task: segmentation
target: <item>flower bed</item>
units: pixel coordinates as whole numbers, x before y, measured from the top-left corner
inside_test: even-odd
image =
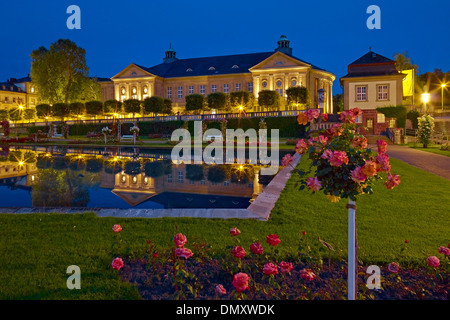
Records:
[[[170,252],[159,252],[156,244],[148,240],[148,254],[140,258],[129,259],[122,255],[120,236],[122,229],[119,225],[114,225],[113,230],[116,235],[116,241],[113,250],[115,254],[111,267],[117,270],[121,279],[135,285],[143,299],[158,300],[194,299],[199,300],[270,300],[274,299],[299,300],[345,300],[347,291],[347,266],[344,260],[334,261],[322,258],[317,247],[328,250],[335,250],[324,241],[309,239],[305,231],[300,235],[298,257],[281,257],[278,253],[277,247],[283,245],[283,240],[274,234],[268,235],[263,241],[257,240],[250,244],[241,244],[239,237],[240,231],[236,228],[230,229],[230,252],[222,256],[213,255],[212,246],[197,239],[191,240],[181,233],[175,235],[173,239],[174,246]],[[424,259],[423,266],[415,269],[401,266],[395,262],[381,268],[381,289],[370,290],[366,285],[371,274],[366,274],[368,266],[358,266],[358,299],[379,300],[446,300],[450,298],[449,263],[450,248],[440,246],[435,255]]]

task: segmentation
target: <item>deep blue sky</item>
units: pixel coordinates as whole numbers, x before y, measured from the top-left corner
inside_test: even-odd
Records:
[[[419,74],[441,68],[444,72],[450,70],[450,1],[446,0],[388,0],[328,0],[314,1],[290,0],[278,1],[230,0],[226,1],[168,0],[164,1],[140,0],[58,0],[52,1],[11,0],[1,1],[0,10],[1,43],[0,48],[0,82],[12,77],[23,77],[30,73],[30,52],[41,46],[47,47],[60,38],[69,38],[87,51],[87,60],[91,76],[112,77],[132,62],[149,67],[161,63],[170,42],[175,50],[178,58],[187,58],[268,51],[274,50],[281,33],[290,38],[294,56],[312,63],[335,74],[334,93],[341,92],[339,77],[346,75],[347,65],[369,51],[370,45],[373,51],[390,58],[397,52],[406,52],[419,67]],[[66,28],[67,7],[74,4],[81,8],[81,30],[70,30]],[[370,30],[366,27],[367,7],[373,4],[381,8],[381,30]]]

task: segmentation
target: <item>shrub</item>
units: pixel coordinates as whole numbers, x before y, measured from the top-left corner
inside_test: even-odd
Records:
[[[380,107],[376,109],[378,112],[382,113],[388,118],[396,118],[397,120],[398,127],[403,128],[405,128],[407,115],[407,108],[402,105],[397,105],[399,106]]]
[[[431,141],[431,137],[434,130],[434,119],[429,115],[422,115],[424,116],[418,118],[418,126],[417,137],[419,142],[422,143],[424,148],[427,148],[428,145]]]
[[[410,110],[407,114],[407,119],[410,120],[412,125],[413,129],[417,129],[418,127],[418,118],[420,117],[420,113],[419,112],[414,110]]]

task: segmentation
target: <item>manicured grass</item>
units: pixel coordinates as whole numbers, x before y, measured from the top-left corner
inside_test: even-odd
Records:
[[[408,146],[415,149],[432,153],[439,154],[450,157],[450,150],[441,150],[442,145],[436,144],[430,145],[426,147],[428,148],[423,148],[423,145],[419,143],[408,143]]]
[[[111,229],[113,225],[119,223],[123,228],[121,234],[121,253],[131,258],[141,258],[145,253],[148,240],[152,240],[161,255],[172,246],[172,238],[175,233],[182,232],[189,238],[186,246],[192,248],[195,241],[206,241],[217,255],[229,254],[230,246],[237,244],[228,232],[231,227],[238,227],[242,232],[239,236],[240,244],[247,249],[252,242],[259,239],[267,251],[271,250],[265,242],[265,237],[272,233],[278,234],[282,242],[277,248],[283,254],[296,256],[300,234],[306,230],[311,246],[321,248],[317,236],[334,246],[333,258],[346,257],[347,235],[347,215],[345,207],[346,202],[331,203],[321,194],[313,194],[307,191],[298,191],[299,176],[293,174],[275,207],[269,221],[205,219],[197,218],[171,218],[155,219],[98,217],[93,214],[66,215],[62,214],[0,214],[0,299],[138,299],[139,295],[132,286],[120,281],[115,270],[111,269],[110,265],[115,253],[113,246],[116,238]],[[401,175],[402,183],[395,190],[387,190],[380,184],[376,186],[374,195],[363,195],[357,202],[357,213],[359,256],[364,265],[381,264],[397,261],[404,265],[425,265],[425,259],[431,255],[437,255],[438,246],[446,246],[450,241],[450,220],[448,212],[450,181],[441,178],[391,158],[392,172]],[[78,265],[81,270],[81,290],[69,290],[66,286],[66,268],[71,265]],[[398,256],[399,249],[405,240],[409,241],[407,250],[403,256]],[[307,166],[307,161],[303,158],[299,166]]]

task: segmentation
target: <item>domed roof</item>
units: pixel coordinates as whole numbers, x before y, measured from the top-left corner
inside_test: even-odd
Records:
[[[286,35],[281,35],[279,41],[289,40],[288,39]]]

